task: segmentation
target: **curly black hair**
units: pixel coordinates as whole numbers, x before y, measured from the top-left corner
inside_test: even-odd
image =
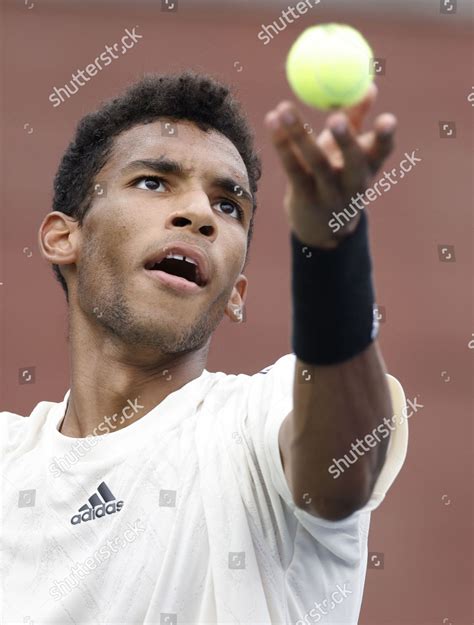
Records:
[[[252,194],[254,198],[262,171],[261,161],[254,148],[254,135],[238,101],[234,96],[232,88],[209,75],[188,70],[179,73],[165,74],[145,74],[143,78],[130,86],[119,96],[107,101],[96,111],[88,114],[79,121],[74,138],[63,155],[54,180],[53,210],[72,216],[81,225],[92,203],[94,195],[94,179],[105,165],[112,152],[114,140],[120,133],[138,124],[149,123],[160,117],[165,116],[176,122],[182,119],[192,121],[203,131],[216,130],[228,138],[236,147],[246,167]],[[56,279],[60,282],[69,303],[67,284],[58,265],[52,264]],[[256,203],[255,199],[248,233],[246,263],[250,242],[252,237]]]

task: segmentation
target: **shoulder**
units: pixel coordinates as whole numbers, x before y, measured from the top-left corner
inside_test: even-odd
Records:
[[[263,393],[267,399],[269,394],[276,395],[282,393],[287,395],[288,389],[292,388],[296,360],[296,356],[291,352],[280,357],[275,361],[250,374],[241,373],[235,374],[228,374],[221,372],[208,372],[213,379],[206,398],[222,403],[237,402],[258,402],[259,398],[263,400]]]
[[[23,415],[9,411],[0,411],[0,442],[3,453],[13,449],[17,449],[28,436],[31,433],[38,433],[62,406],[65,400],[61,402],[40,401],[33,409],[29,415]]]
[[[293,378],[296,361],[296,355],[293,353],[288,353],[281,356],[273,363],[267,366],[252,376],[257,380],[259,380],[261,375],[267,375],[271,378],[284,376],[284,378],[289,377]]]
[[[9,449],[17,447],[23,439],[28,426],[28,421],[29,417],[7,411],[2,411],[0,414],[0,446],[2,451],[2,455]]]

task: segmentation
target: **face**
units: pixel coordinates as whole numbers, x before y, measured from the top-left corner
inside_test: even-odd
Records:
[[[217,131],[204,132],[192,123],[185,121],[174,124],[175,133],[162,136],[163,119],[134,127],[116,137],[111,157],[95,181],[98,191],[81,227],[76,230],[71,240],[75,242],[76,258],[67,275],[71,306],[77,305],[93,322],[101,324],[125,343],[161,349],[166,354],[193,350],[206,344],[225,313],[235,321],[234,308],[244,302],[247,281],[242,272],[247,249],[247,237],[252,211],[252,205],[246,168],[235,146]],[[201,272],[207,266],[206,282],[202,287],[189,280],[187,289],[170,285],[167,272],[146,269],[145,262],[171,252],[181,244],[189,246],[189,257],[200,253]],[[175,258],[175,268],[167,261],[168,270],[182,273],[182,264]]]

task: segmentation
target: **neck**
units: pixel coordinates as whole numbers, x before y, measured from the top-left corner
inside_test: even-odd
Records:
[[[99,435],[120,430],[138,420],[164,400],[168,395],[194,379],[200,376],[205,367],[210,341],[200,348],[190,352],[175,354],[163,354],[154,348],[148,349],[138,346],[129,347],[118,344],[116,340],[93,337],[87,340],[70,332],[71,350],[70,354],[71,378],[69,399],[64,418],[59,431],[64,435],[77,438]]]

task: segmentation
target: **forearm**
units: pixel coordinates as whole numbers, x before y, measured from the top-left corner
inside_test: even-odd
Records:
[[[296,503],[323,517],[336,519],[344,517],[366,504],[384,461],[389,438],[377,441],[369,435],[392,413],[390,396],[385,374],[385,368],[377,343],[373,342],[366,350],[349,360],[336,365],[324,366],[312,365],[297,359],[294,386],[294,406],[288,434],[290,448],[288,472],[291,476],[294,496]],[[329,472],[330,467],[347,454],[352,462],[347,470]]]
[[[373,320],[374,292],[372,282],[367,219],[364,214],[354,234],[341,243],[339,249],[328,251],[309,247],[302,256],[302,241],[292,237],[293,346],[298,359],[295,373],[294,405],[288,437],[291,452],[289,471],[296,501],[325,516],[345,515],[364,505],[368,499],[385,457],[387,440],[369,448],[362,439],[390,416],[391,404],[384,364],[375,342],[377,328]],[[328,469],[333,462],[347,454],[352,459],[349,468],[335,479]]]

